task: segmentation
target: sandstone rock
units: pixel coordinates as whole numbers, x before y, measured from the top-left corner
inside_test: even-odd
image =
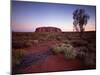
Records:
[[[38,27],[40,28],[36,28],[35,32],[61,32],[61,29],[60,28],[52,27]]]

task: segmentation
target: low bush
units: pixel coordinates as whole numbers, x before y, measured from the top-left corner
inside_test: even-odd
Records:
[[[71,40],[71,44],[75,47],[86,46],[88,45],[88,42],[84,40]]]
[[[83,46],[82,48],[82,46],[80,47],[74,48],[77,54],[77,57],[80,58],[84,58],[85,55],[86,57],[88,50],[89,49]]]
[[[75,48],[77,55],[78,59],[79,57],[82,62],[84,67],[87,68],[95,68],[96,66],[96,53],[95,52],[91,52],[91,51],[87,49],[89,48],[84,47],[77,47],[79,48]]]
[[[20,64],[21,59],[25,56],[26,51],[23,49],[13,49],[12,52],[12,63],[13,65],[18,64]]]
[[[95,53],[88,53],[88,55],[84,57],[84,62],[85,66],[90,67],[88,68],[95,67],[96,67],[96,57]]]
[[[32,45],[32,41],[28,40],[20,40],[16,41],[12,41],[12,48],[18,49],[21,48],[25,48],[33,46]]]
[[[76,53],[76,52],[72,46],[73,45],[69,44],[61,43],[62,44],[58,44],[54,46],[53,45],[52,51],[56,54],[63,52],[65,57],[65,58],[70,59],[75,58],[77,54]]]
[[[64,50],[65,58],[70,59],[72,59],[76,57],[77,55],[76,51],[74,49],[71,44],[67,44],[63,47],[61,48],[65,48],[62,50]]]
[[[63,50],[59,47],[61,46],[57,44],[53,46],[52,47],[52,51],[56,54],[61,53],[59,52],[63,52]]]

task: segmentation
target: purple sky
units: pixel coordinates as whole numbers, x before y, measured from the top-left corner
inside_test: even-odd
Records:
[[[78,8],[79,8],[85,9],[86,13],[89,13],[87,14],[91,17],[90,18],[87,25],[86,26],[86,31],[90,31],[95,30],[95,28],[96,22],[95,24],[96,19],[95,21],[96,15],[95,17],[96,11],[95,12],[96,8],[95,6],[89,6],[79,5],[63,4],[49,3],[33,2],[17,1],[12,1],[11,17],[11,21],[12,31],[19,32],[31,32],[36,31],[34,30],[38,27],[45,26],[45,27],[52,26],[56,27],[61,28],[62,31],[73,31],[73,14],[72,16],[73,11],[77,9]]]

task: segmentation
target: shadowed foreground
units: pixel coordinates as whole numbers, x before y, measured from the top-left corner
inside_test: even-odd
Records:
[[[96,36],[95,32],[86,32],[83,36],[83,38],[78,37],[78,33],[68,32],[70,33],[59,33],[51,34],[50,32],[48,36],[48,33],[30,33],[13,33],[12,43],[13,47],[12,60],[14,63],[12,62],[12,71],[14,74],[29,73],[34,73],[47,72],[64,71],[77,70],[94,69],[96,68],[96,64],[92,64],[94,65],[93,66],[89,65],[86,65],[84,61],[83,63],[83,59],[85,62],[85,60],[89,61],[91,60],[88,60],[92,58],[93,58],[94,61],[91,61],[92,62],[94,63],[95,59],[96,60],[95,52],[96,54]],[[88,59],[80,58],[77,56],[76,58],[72,59],[66,59],[63,53],[55,54],[52,52],[51,47],[57,44],[61,43],[67,40],[69,40],[74,48],[77,50],[82,49],[84,48],[87,52],[87,58],[90,58]],[[19,55],[18,57],[19,52],[16,51],[21,51],[21,50],[23,51],[19,58]],[[16,61],[15,58],[15,57],[17,57]],[[83,47],[87,47],[85,48]],[[25,44],[26,43],[28,44]]]

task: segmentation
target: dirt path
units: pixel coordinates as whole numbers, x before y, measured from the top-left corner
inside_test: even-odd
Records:
[[[76,59],[68,60],[70,59],[65,59],[63,54],[53,55],[51,51],[49,50],[49,46],[53,45],[59,42],[53,41],[50,42],[42,43],[43,44],[38,44],[38,46],[32,46],[32,47],[28,49],[27,56],[24,57],[21,62],[19,66],[18,64],[17,67],[16,67],[14,72],[17,73],[30,73],[45,72],[58,71],[62,71],[66,70],[64,71],[73,70],[80,69],[81,65],[80,60]]]

